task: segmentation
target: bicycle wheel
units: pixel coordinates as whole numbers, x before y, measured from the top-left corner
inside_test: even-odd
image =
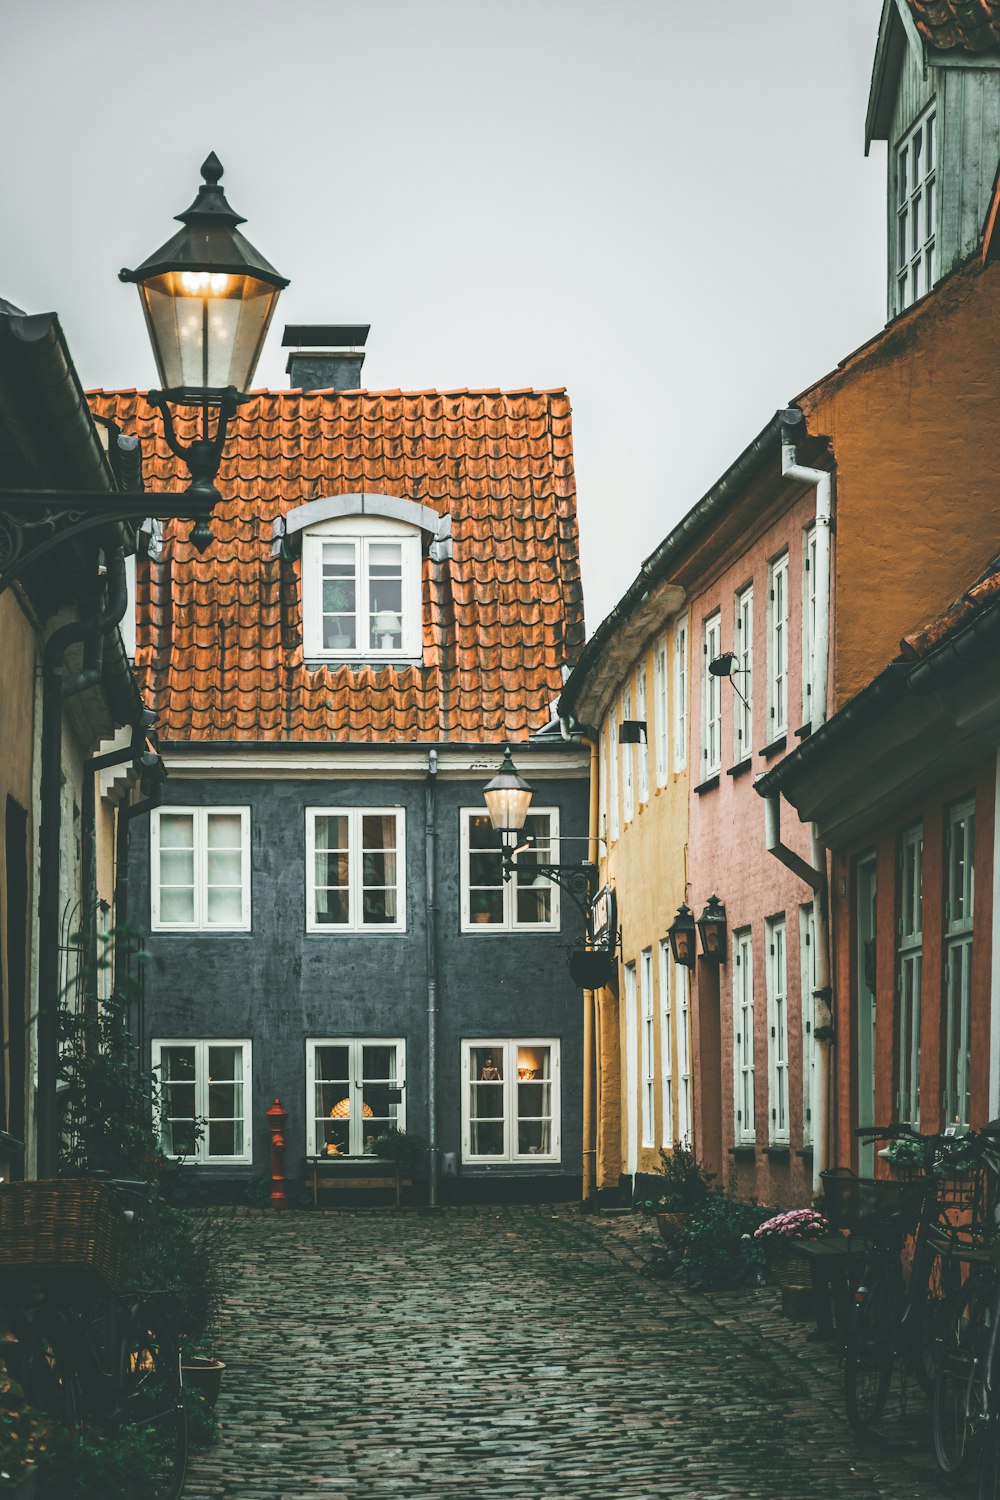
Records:
[[[183,1490],[187,1459],[187,1425],[181,1385],[179,1349],[174,1335],[162,1326],[158,1312],[142,1305],[134,1310],[121,1353],[122,1429],[132,1429],[136,1440],[136,1457],[144,1476],[144,1493],[152,1500],[178,1500]],[[151,1470],[153,1478],[150,1485],[147,1477]]]
[[[866,1434],[884,1412],[891,1384],[893,1357],[887,1290],[881,1277],[876,1273],[856,1304],[848,1331],[845,1359],[845,1398],[847,1418],[852,1428],[861,1435]]]
[[[981,1278],[972,1277],[956,1294],[946,1315],[932,1400],[932,1438],[936,1462],[944,1474],[953,1477],[965,1472],[974,1451],[976,1429],[981,1421],[982,1399],[982,1373],[977,1357],[992,1316],[992,1297]]]
[[[928,1395],[932,1393],[942,1341],[951,1302],[960,1287],[960,1273],[957,1263],[935,1254],[924,1271],[919,1261],[914,1263],[913,1275],[926,1283],[921,1296],[914,1285],[913,1298],[904,1319],[908,1365],[921,1389]]]
[[[984,1430],[979,1464],[977,1500],[1000,1500],[1000,1420],[995,1412]]]

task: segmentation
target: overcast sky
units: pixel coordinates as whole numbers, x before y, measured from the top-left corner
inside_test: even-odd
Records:
[[[371,321],[364,381],[370,388],[567,386],[572,397],[588,630],[617,602],[645,557],[780,407],[884,323],[884,146],[864,158],[862,130],[881,0],[351,0],[174,0],[0,0],[1,118],[6,145],[0,164],[0,295],[29,311],[58,311],[85,385],[144,387],[157,382],[136,293],[116,278],[165,240],[195,194],[201,160],[214,149],[226,165],[224,184],[251,240],[292,283],[282,298],[255,383],[286,386],[281,336],[284,322]]]

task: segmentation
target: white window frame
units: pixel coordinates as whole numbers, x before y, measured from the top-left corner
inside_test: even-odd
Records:
[[[701,781],[705,781],[721,771],[721,730],[722,706],[721,679],[709,672],[709,664],[721,654],[721,612],[717,610],[703,621]]]
[[[560,1046],[559,1039],[551,1037],[520,1037],[516,1038],[472,1037],[461,1040],[462,1076],[462,1164],[475,1166],[501,1162],[514,1162],[528,1165],[553,1163],[561,1161],[561,1125]],[[517,1070],[518,1050],[522,1047],[548,1047],[550,1051],[550,1152],[519,1154],[516,1148]],[[471,1154],[471,1054],[473,1048],[492,1048],[495,1054],[503,1053],[504,1152],[499,1155]]]
[[[647,705],[647,674],[646,665],[644,661],[636,667],[636,719],[644,726],[639,744],[636,748],[638,766],[637,787],[639,806],[649,803],[649,725]]]
[[[753,1145],[756,1141],[754,1075],[754,1000],[752,935],[750,928],[733,934],[733,953],[734,1093],[734,1145]]]
[[[692,1144],[693,1118],[691,1049],[690,984],[690,972],[687,967],[674,964],[674,988],[677,999],[677,1066],[678,1084],[677,1141],[689,1148]]]
[[[317,1119],[315,1109],[316,1051],[323,1047],[342,1047],[348,1049],[349,1059],[348,1097],[351,1101],[349,1120],[349,1148],[347,1153],[338,1153],[335,1159],[356,1159],[364,1156],[364,1083],[383,1080],[366,1080],[363,1075],[364,1048],[368,1047],[393,1048],[396,1054],[396,1077],[392,1084],[400,1093],[400,1100],[396,1102],[395,1129],[406,1131],[406,1040],[399,1037],[368,1036],[363,1038],[347,1037],[308,1037],[305,1044],[306,1108],[305,1132],[307,1156],[321,1155],[316,1129]]]
[[[932,289],[938,277],[937,232],[937,139],[936,102],[932,102],[897,143],[893,154],[894,172],[895,218],[891,229],[895,312],[901,312]]]
[[[816,918],[814,903],[800,907],[801,1028],[803,1061],[802,1066],[803,1107],[802,1147],[811,1146],[813,1139],[813,1117],[815,1093],[817,1046],[813,1034],[815,1019],[815,992],[817,979]]]
[[[667,669],[667,637],[661,637],[654,649],[654,699],[653,712],[656,755],[656,785],[662,787],[667,783],[669,772],[668,674]]]
[[[386,518],[374,516],[338,517],[316,525],[304,533],[302,543],[303,656],[308,660],[354,661],[359,660],[383,661],[420,660],[422,653],[421,534],[417,528]],[[323,647],[322,574],[323,544],[329,542],[354,545],[355,561],[356,646],[352,648],[335,649]],[[369,642],[369,557],[372,544],[397,542],[401,547],[401,596],[402,646],[389,650]]]
[[[948,809],[946,851],[944,952],[945,966],[944,1000],[945,1014],[944,1082],[943,1106],[946,1123],[969,1124],[969,1106],[971,1046],[970,1041],[974,906],[975,802],[970,797]],[[964,852],[960,868],[956,858],[959,838]]]
[[[554,882],[550,882],[550,920],[546,922],[525,922],[518,919],[517,910],[518,872],[516,868],[509,881],[503,883],[503,922],[476,922],[472,920],[470,894],[470,845],[469,832],[470,820],[484,816],[482,807],[470,808],[460,808],[461,898],[461,932],[480,934],[506,932],[540,933],[545,932],[558,932],[560,928],[560,890]],[[559,808],[551,806],[531,806],[530,817],[549,816],[549,851],[545,863],[559,863]]]
[[[637,965],[633,959],[624,965],[625,990],[624,1005],[626,1079],[625,1123],[626,1127],[625,1154],[625,1173],[630,1177],[637,1171],[639,1128],[639,1050],[640,1040],[638,980]]]
[[[641,1099],[642,1143],[643,1147],[653,1147],[655,1143],[655,1005],[652,950],[648,948],[642,951],[639,975],[642,1018],[641,1047],[642,1093]]]
[[[772,743],[787,732],[789,615],[788,598],[788,555],[787,551],[769,564],[768,633],[768,743]]]
[[[906,829],[901,833],[898,860],[899,884],[899,913],[897,923],[897,980],[898,1010],[896,1119],[919,1130],[920,1118],[920,1036],[922,1001],[922,913],[923,825],[917,824]]]
[[[170,1159],[198,1165],[221,1166],[253,1163],[252,1042],[245,1038],[154,1038],[151,1044],[152,1072],[159,1079],[163,1049],[178,1047],[195,1048],[195,1121],[207,1122],[197,1138],[192,1156],[170,1155]],[[210,1139],[207,1123],[209,1116],[209,1100],[208,1049],[214,1047],[230,1047],[242,1051],[243,1112],[241,1117],[243,1124],[244,1152],[233,1155],[208,1155]],[[157,1113],[162,1115],[162,1095]]]
[[[599,738],[598,771],[599,803],[598,810],[599,832],[602,837],[607,838],[608,832],[607,824],[608,812],[608,730],[606,722],[601,728]]]
[[[771,1145],[787,1145],[790,1141],[789,1042],[787,968],[787,931],[785,917],[781,916],[767,921],[767,966],[769,1097],[769,1140]]]
[[[753,635],[753,586],[749,583],[735,594],[734,649],[734,669],[733,684],[738,693],[733,694],[734,722],[734,765],[741,765],[751,758],[753,751],[752,697]]]
[[[683,771],[687,764],[687,715],[689,667],[688,658],[688,617],[686,613],[674,623],[674,670],[673,693],[674,755],[674,773]]]
[[[196,807],[171,805],[152,810],[150,830],[151,858],[151,930],[161,932],[207,931],[212,932],[250,931],[251,924],[250,808],[246,806],[218,806]],[[239,921],[213,922],[208,920],[208,856],[207,835],[209,819],[215,816],[239,816],[241,828],[241,914]],[[191,816],[193,820],[194,919],[188,923],[164,920],[161,915],[161,881],[160,876],[161,820],[172,815]]]
[[[306,826],[306,932],[327,935],[360,932],[368,934],[406,932],[406,875],[405,810],[398,807],[325,805],[305,808]],[[368,816],[393,818],[396,826],[397,918],[394,922],[365,922],[363,911],[363,854],[362,841],[363,819]],[[316,916],[316,882],[315,878],[316,828],[317,817],[339,817],[348,819],[349,891],[348,901],[351,918],[347,923],[319,922]]]
[[[807,726],[813,722],[813,699],[815,680],[816,604],[816,525],[812,522],[803,532],[802,565],[802,723]]]
[[[672,959],[668,938],[660,939],[659,951],[660,1019],[662,1098],[662,1120],[661,1139],[664,1149],[670,1150],[675,1143],[674,1128],[673,1082],[673,1025],[671,975],[670,971]]]
[[[627,825],[634,818],[634,766],[633,745],[626,743],[622,743],[619,737],[622,765],[622,807],[623,825]],[[626,684],[621,693],[621,721],[632,720],[632,699],[631,684]]]
[[[609,711],[608,725],[610,838],[613,841],[618,839],[620,830],[619,788],[619,748],[617,708],[613,703]]]

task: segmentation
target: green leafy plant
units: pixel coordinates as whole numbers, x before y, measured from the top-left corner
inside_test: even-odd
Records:
[[[924,1166],[926,1147],[923,1142],[902,1137],[891,1141],[885,1151],[885,1157],[893,1166],[918,1169]]]
[[[698,1162],[693,1152],[679,1141],[670,1152],[661,1147],[658,1190],[643,1205],[647,1212],[692,1212],[704,1204],[712,1189],[714,1175]]]
[[[33,1466],[44,1462],[51,1435],[51,1423],[46,1415],[28,1404],[21,1388],[0,1364],[0,1485],[24,1478]]]
[[[751,1237],[767,1212],[754,1203],[746,1203],[719,1191],[712,1191],[704,1200],[680,1235],[685,1279],[693,1286],[705,1290],[734,1289],[755,1280],[765,1262],[762,1243]]]
[[[417,1135],[402,1131],[395,1127],[390,1127],[376,1138],[374,1144],[374,1154],[378,1157],[392,1161],[396,1166],[398,1171],[403,1174],[411,1172],[424,1162],[428,1148],[427,1142]]]
[[[63,1429],[55,1434],[41,1470],[44,1494],[54,1500],[93,1500],[97,1495],[103,1500],[135,1500],[136,1496],[156,1494],[163,1469],[158,1449],[160,1435],[150,1427],[126,1426],[112,1432],[82,1427]]]

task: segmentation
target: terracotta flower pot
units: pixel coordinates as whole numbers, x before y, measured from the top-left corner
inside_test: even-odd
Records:
[[[657,1224],[660,1235],[666,1245],[672,1246],[676,1245],[682,1237],[683,1231],[690,1223],[692,1215],[684,1211],[666,1211],[656,1213]]]
[[[186,1356],[182,1361],[182,1378],[184,1386],[195,1391],[209,1410],[213,1410],[219,1397],[222,1377],[225,1367],[224,1363],[211,1357]]]

